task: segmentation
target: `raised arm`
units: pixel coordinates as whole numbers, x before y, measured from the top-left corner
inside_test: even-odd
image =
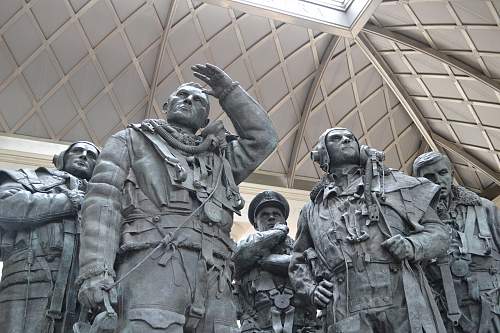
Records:
[[[267,114],[260,105],[223,71],[214,65],[207,64],[193,66],[194,75],[208,84],[213,90],[206,92],[219,99],[219,103],[230,119],[239,137],[229,143],[226,156],[231,165],[233,174],[236,184],[240,183],[254,171],[276,147],[278,142],[278,137]]]

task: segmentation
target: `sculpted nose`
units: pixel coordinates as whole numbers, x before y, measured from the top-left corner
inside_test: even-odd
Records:
[[[343,136],[342,139],[342,143],[349,143],[351,140],[349,137],[345,136]]]
[[[190,95],[184,99],[184,103],[189,104],[187,105],[192,105],[193,97],[194,96]]]

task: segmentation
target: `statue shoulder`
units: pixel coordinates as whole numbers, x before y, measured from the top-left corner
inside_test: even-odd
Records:
[[[2,185],[6,183],[13,182],[19,183],[21,179],[22,180],[27,178],[26,174],[20,170],[1,169],[0,172],[0,185]]]
[[[436,195],[439,190],[439,186],[433,183],[427,179],[422,177],[415,177],[407,175],[400,171],[396,170],[390,170],[388,174],[386,174],[384,181],[384,189],[386,193],[389,193],[403,190],[407,190],[412,193],[416,196],[423,195],[432,198]]]
[[[68,177],[66,172],[55,169],[49,169],[45,167],[40,167],[36,169],[26,169],[10,170],[8,169],[0,170],[0,186],[9,183],[16,183],[20,184],[27,189],[31,191],[36,191],[37,186],[42,185],[46,183],[52,183],[55,181],[62,181],[63,179]]]

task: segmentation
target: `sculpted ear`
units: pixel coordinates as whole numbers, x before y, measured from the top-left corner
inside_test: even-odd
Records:
[[[204,123],[202,127],[203,128],[207,126],[209,124],[210,120],[207,118]]]

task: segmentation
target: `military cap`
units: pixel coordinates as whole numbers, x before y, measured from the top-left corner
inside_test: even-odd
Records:
[[[283,195],[277,192],[273,191],[267,190],[256,195],[249,205],[248,216],[250,223],[255,226],[255,218],[259,211],[263,206],[271,203],[272,204],[277,206],[281,209],[286,220],[289,215],[289,205],[287,201]]]

